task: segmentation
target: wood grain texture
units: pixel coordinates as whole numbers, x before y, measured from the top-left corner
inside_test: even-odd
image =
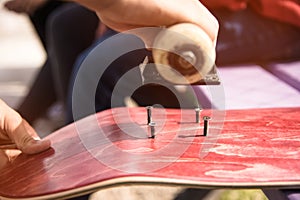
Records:
[[[57,194],[92,185],[89,190],[100,188],[96,183],[102,183],[101,188],[107,186],[119,183],[158,183],[185,185],[201,187],[273,187],[300,187],[300,108],[255,109],[251,110],[234,110],[226,111],[224,120],[211,110],[203,110],[202,115],[212,116],[208,136],[202,137],[203,123],[198,124],[194,123],[195,117],[193,110],[165,109],[155,109],[153,113],[153,120],[157,123],[155,140],[147,138],[147,120],[145,108],[115,108],[88,117],[55,132],[48,137],[52,142],[52,149],[37,155],[26,155],[22,154],[1,169],[0,196],[11,198],[30,198],[57,193]]]

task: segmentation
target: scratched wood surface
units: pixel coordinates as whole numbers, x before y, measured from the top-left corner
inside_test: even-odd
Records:
[[[300,187],[300,169],[299,165],[300,153],[300,108],[265,109],[218,111],[204,110],[200,116],[208,115],[212,117],[207,138],[202,136],[203,123],[196,124],[194,110],[158,109],[153,109],[153,119],[156,123],[156,136],[154,140],[147,137],[146,108],[117,108],[112,110],[108,110],[86,118],[76,124],[72,124],[52,134],[48,137],[52,142],[52,149],[37,155],[21,155],[1,169],[0,196],[8,198],[30,198],[41,196],[45,198],[64,196],[82,193],[117,184],[143,183],[169,184],[204,187]]]

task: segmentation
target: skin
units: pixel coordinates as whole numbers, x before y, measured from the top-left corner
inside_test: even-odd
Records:
[[[70,1],[74,1],[83,5],[97,12],[103,23],[115,30],[121,32],[141,27],[158,26],[169,26],[180,23],[193,23],[204,29],[214,42],[216,40],[218,29],[218,23],[212,14],[208,11],[204,5],[197,0],[152,0],[148,1],[132,0],[68,0]],[[26,13],[31,14],[38,8],[46,3],[49,0],[12,0],[5,3],[5,7],[10,10],[20,13]]]
[[[5,102],[0,99],[0,149],[18,149],[24,153],[29,154],[33,154],[41,152],[49,149],[51,144],[49,140],[40,140],[37,134],[33,128],[14,110],[8,106]]]
[[[115,30],[121,32],[137,28],[144,27],[163,26],[167,27],[179,23],[191,23],[195,24],[204,30],[210,37],[215,44],[218,32],[218,23],[215,17],[210,13],[206,7],[197,0],[150,0],[146,1],[134,0],[104,0],[100,1],[90,0],[74,0],[77,2],[91,9],[95,10],[103,23]]]

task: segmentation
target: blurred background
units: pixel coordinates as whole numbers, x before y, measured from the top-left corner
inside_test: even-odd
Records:
[[[45,59],[45,53],[27,16],[27,15],[18,14],[9,11],[4,8],[3,7],[4,0],[0,0],[0,98],[1,98],[14,108],[17,106],[20,100],[27,92],[29,86],[38,69],[43,63]]]
[[[27,93],[35,77],[42,66],[46,58],[46,54],[42,45],[27,15],[23,14],[19,14],[6,10],[3,5],[7,0],[0,0],[0,98],[13,108],[17,108],[22,99]],[[60,112],[56,112],[55,105],[45,117],[38,120],[33,125],[41,137],[44,137],[55,130],[62,122],[62,117],[58,116]]]

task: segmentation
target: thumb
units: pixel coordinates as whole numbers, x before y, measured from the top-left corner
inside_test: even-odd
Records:
[[[50,140],[40,140],[40,139],[35,131],[28,123],[28,122],[23,119],[22,120],[22,121],[18,127],[14,130],[11,132],[12,139],[15,143],[18,149],[27,154],[32,154],[39,153],[46,150],[50,148],[51,144]]]
[[[38,153],[47,149],[50,148],[50,140],[40,140],[37,134],[33,128],[29,125],[27,121],[22,118],[19,113],[18,113],[7,105],[7,104],[0,99],[0,143],[7,142],[11,142],[20,150],[24,153],[31,154]]]

